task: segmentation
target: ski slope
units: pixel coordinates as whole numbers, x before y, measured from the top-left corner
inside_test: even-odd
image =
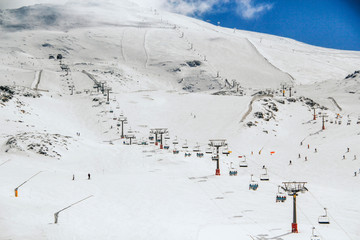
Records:
[[[339,239],[356,239],[360,237],[359,198],[359,175],[360,111],[360,74],[353,73],[360,67],[360,53],[320,48],[280,37],[214,26],[202,21],[140,5],[132,1],[125,1],[120,5],[93,5],[89,4],[37,5],[1,13],[0,86],[9,87],[0,89],[1,126],[0,143],[0,239],[197,239],[270,239],[297,240],[310,239],[312,227],[322,240]],[[305,181],[309,191],[297,197],[297,217],[299,233],[291,233],[292,201],[290,195],[285,203],[275,203],[278,186],[285,181]],[[229,155],[220,153],[220,176],[215,176],[216,164],[207,153],[200,159],[193,150],[198,143],[202,152],[208,147],[209,139],[227,139]],[[149,142],[149,133],[152,128],[168,128],[170,138],[163,143],[170,149],[161,149],[153,144],[137,145],[143,141]],[[121,139],[120,116],[126,117],[125,134],[131,131],[136,135],[135,144],[127,145],[128,139]],[[108,105],[106,95],[94,88],[94,80],[111,88]],[[330,225],[321,225],[316,222],[326,206],[330,219]],[[59,213],[58,223],[54,225],[54,213],[88,196],[92,197]],[[249,190],[250,174],[259,184],[258,191]],[[270,180],[265,182],[258,179],[264,172],[263,165],[267,168]],[[229,176],[231,161],[238,171],[238,176]],[[238,88],[225,87],[225,80],[236,81]],[[321,114],[326,114],[325,130],[322,130]],[[239,164],[244,158],[248,163],[248,168],[240,168]],[[315,103],[317,119],[313,120],[312,99]],[[18,189],[18,198],[14,194],[14,189],[39,172]],[[65,57],[61,60],[49,59],[60,53]],[[285,98],[280,90],[286,84]],[[262,90],[266,95],[253,95]],[[181,148],[187,142],[189,149]],[[256,117],[259,111],[264,118]],[[181,153],[172,154],[176,148]],[[288,96],[292,86],[292,98]]]

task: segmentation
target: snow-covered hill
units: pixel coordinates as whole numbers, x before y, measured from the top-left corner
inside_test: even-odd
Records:
[[[0,239],[254,239],[310,239],[312,226],[323,239],[359,239],[359,175],[360,142],[360,53],[315,47],[289,39],[263,34],[223,28],[194,19],[144,6],[131,1],[122,1],[121,5],[109,4],[69,3],[65,5],[37,5],[0,12],[0,125]],[[297,198],[299,234],[291,234],[292,200],[290,195],[285,203],[275,203],[278,187],[285,181],[306,181],[309,191]],[[209,154],[197,158],[196,145],[204,154],[210,139],[227,139],[229,155],[220,154],[220,176],[215,176],[216,164]],[[163,142],[170,149],[161,149],[150,142],[149,135],[152,128],[167,128],[170,136]],[[331,225],[319,225],[317,221],[325,206],[328,210]],[[121,139],[121,120],[126,117],[125,134],[137,136],[129,146],[129,139]],[[54,213],[88,196],[92,197],[59,213],[58,223],[54,225]],[[249,191],[250,174],[260,185],[257,191]],[[271,181],[259,181],[265,165]],[[239,171],[237,176],[228,176],[231,164]],[[240,168],[239,163],[246,158],[248,168]],[[14,197],[14,189],[24,183],[18,190],[19,197]],[[326,126],[322,131],[322,115]],[[180,154],[173,154],[174,149],[180,150]],[[104,85],[105,92],[98,90]],[[107,87],[110,94],[107,102]]]

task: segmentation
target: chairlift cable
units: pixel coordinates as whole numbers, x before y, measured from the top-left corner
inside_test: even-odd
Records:
[[[338,224],[338,226],[347,236],[350,240],[352,240],[351,236],[346,232],[344,228],[340,225],[330,213],[327,213],[327,215],[331,217],[332,221],[334,221],[337,226]],[[322,208],[325,208],[321,203],[315,196],[311,191],[308,191],[311,195],[317,202]]]

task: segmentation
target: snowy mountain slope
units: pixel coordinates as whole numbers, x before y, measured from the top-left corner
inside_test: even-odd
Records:
[[[359,179],[354,172],[359,170],[359,127],[360,120],[358,72],[359,53],[316,48],[302,43],[267,35],[219,28],[197,20],[148,8],[140,8],[132,2],[124,1],[122,6],[76,5],[68,18],[51,24],[32,17],[28,28],[20,31],[3,26],[1,31],[0,80],[1,111],[0,194],[0,239],[188,239],[310,239],[312,225],[323,239],[356,239],[360,236],[357,199]],[[277,187],[282,181],[307,181],[309,191],[297,197],[299,234],[291,234],[292,206],[291,196],[285,203],[275,203]],[[131,127],[138,142],[148,141],[150,128],[164,127],[169,129],[170,139],[166,140],[170,150],[161,150],[155,145],[126,145],[130,140],[120,138],[121,130],[118,119],[125,116],[128,120],[124,127],[127,135]],[[226,138],[231,152],[230,156],[220,155],[221,176],[215,176],[215,163],[208,154],[200,159],[193,150],[197,143],[204,153],[209,139]],[[106,96],[94,88],[94,79],[111,87],[109,105]],[[328,207],[331,225],[319,225],[316,218],[323,213],[323,207]],[[54,213],[87,196],[92,197],[60,213],[58,224],[54,224]],[[260,90],[271,93],[252,102],[250,115],[245,115],[254,96]],[[225,87],[225,79],[235,79],[241,85],[240,89]],[[289,98],[289,87],[284,98],[279,87],[284,83],[292,86],[293,97]],[[250,173],[259,183],[258,191],[249,191]],[[271,181],[265,182],[258,180],[266,165]],[[39,171],[43,171],[19,188],[19,197],[14,197],[14,189]],[[20,11],[43,13],[41,4]],[[51,7],[53,15],[75,6]],[[327,113],[326,129],[322,131],[320,113]],[[231,161],[239,174],[234,177],[228,176]],[[17,18],[15,13],[2,11],[2,19]],[[88,17],[90,12],[94,21],[78,23],[79,16]],[[238,167],[245,154],[249,168]],[[55,57],[60,53],[65,57],[61,60],[49,59],[49,55]],[[313,106],[316,110],[317,120],[312,120]],[[172,143],[176,135],[179,143],[176,147]],[[189,147],[187,151],[181,147],[186,141]],[[174,147],[180,150],[180,155],[173,154]],[[184,157],[184,153],[191,153],[192,157]],[[4,24],[17,23],[12,19]],[[91,180],[87,180],[87,173],[91,173]]]

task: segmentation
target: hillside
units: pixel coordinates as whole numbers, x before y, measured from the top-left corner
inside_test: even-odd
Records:
[[[191,18],[138,5],[132,1],[124,1],[120,4],[96,4],[36,5],[0,12],[0,101],[2,130],[0,136],[0,239],[243,239],[310,239],[312,226],[321,239],[356,239],[360,237],[357,197],[359,197],[360,151],[360,52],[319,48],[281,37],[219,27]],[[292,197],[288,195],[285,203],[274,202],[279,186],[286,181],[305,181],[308,191],[298,196],[297,202],[299,234],[291,234]],[[220,176],[215,175],[216,162],[211,160],[212,154],[205,154],[210,139],[225,139],[229,147],[220,149]],[[162,149],[152,143],[150,131],[155,128],[166,128],[169,133],[163,143],[170,149]],[[324,213],[326,207],[330,218],[330,225],[318,225],[318,217]],[[54,225],[54,213],[86,197],[89,198],[59,213],[58,223]],[[255,192],[248,189],[251,173],[260,186]],[[260,175],[265,173],[266,166],[270,181],[260,181]],[[122,126],[126,135],[136,139],[121,138]],[[237,176],[229,176],[229,170],[237,169]],[[245,159],[249,167],[239,167]],[[196,149],[205,155],[198,158]],[[19,185],[17,198],[13,192]],[[322,115],[326,126],[322,130]],[[317,117],[313,121],[313,108]]]

